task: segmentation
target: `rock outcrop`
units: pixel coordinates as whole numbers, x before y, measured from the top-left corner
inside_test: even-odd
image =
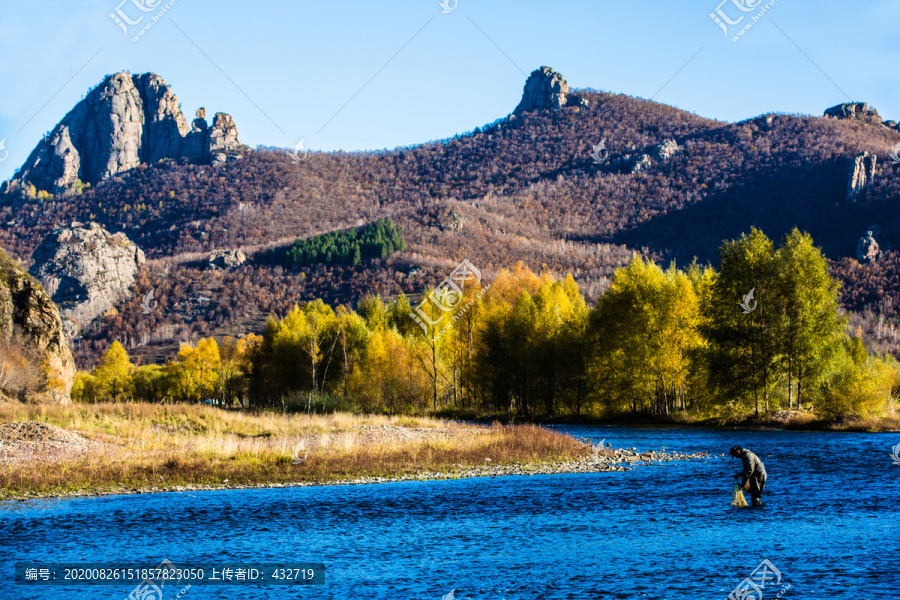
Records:
[[[216,113],[214,118],[212,127],[209,131],[208,140],[208,151],[211,164],[219,164],[224,163],[239,157],[234,154],[234,149],[240,147],[241,143],[238,137],[237,129],[230,115],[223,113]]]
[[[557,109],[567,106],[586,106],[590,103],[585,99],[569,91],[569,87],[564,77],[549,67],[544,66],[531,73],[525,84],[522,99],[513,114],[518,114],[529,111],[544,109]]]
[[[653,160],[649,154],[643,154],[634,161],[631,170],[632,174],[647,170],[653,166]]]
[[[882,118],[875,108],[869,108],[868,104],[863,102],[852,102],[850,103],[843,103],[832,107],[825,110],[824,116],[840,119],[852,119],[861,120],[878,124],[882,124]]]
[[[873,264],[881,257],[883,249],[877,238],[880,236],[880,228],[876,226],[870,226],[863,237],[858,240],[856,251],[856,257],[858,261],[864,264]]]
[[[247,259],[246,254],[240,250],[214,250],[209,257],[208,268],[213,270],[217,269],[228,270],[233,270],[239,267],[245,263]]]
[[[843,103],[832,107],[825,110],[824,116],[842,119],[858,119],[870,116],[878,115],[877,110],[873,108],[869,109],[868,104],[863,102],[853,102],[849,103]]]
[[[677,142],[673,139],[669,139],[653,148],[652,153],[655,158],[660,161],[664,161],[670,158],[681,149]]]
[[[637,158],[632,165],[631,172],[636,173],[651,168],[654,164],[664,162],[676,154],[681,148],[675,140],[669,139],[655,146],[651,149],[649,154],[644,154]]]
[[[60,307],[65,318],[65,331],[70,337],[76,335],[80,327],[111,309],[123,298],[134,283],[138,267],[145,262],[144,253],[122,233],[111,234],[96,223],[92,223],[86,228],[74,222],[72,227],[59,228],[50,232],[33,254],[34,263],[30,271],[42,284],[50,296]]]
[[[47,292],[26,272],[4,253],[0,250],[0,391],[27,400],[47,399],[64,403],[69,402],[75,371],[75,363],[64,334],[59,310]]]
[[[96,184],[143,163],[153,162],[160,159],[186,157],[198,162],[220,163],[240,156],[241,145],[231,116],[217,112],[213,130],[209,130],[200,110],[192,128],[188,126],[176,96],[160,76],[152,73],[137,75],[121,72],[108,77],[71,110],[35,148],[14,178],[5,185],[4,191],[26,190],[29,186],[56,194],[66,194],[78,187],[77,182]]]
[[[847,196],[848,200],[855,202],[863,200],[865,196],[866,189],[874,180],[877,161],[877,155],[871,155],[867,152],[862,152],[855,156],[850,166]]]

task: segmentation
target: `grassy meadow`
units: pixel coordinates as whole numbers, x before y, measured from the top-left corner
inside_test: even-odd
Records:
[[[18,456],[0,455],[0,494],[1,498],[58,495],[76,492],[95,493],[166,490],[186,486],[234,486],[272,484],[324,483],[375,477],[392,477],[425,473],[452,473],[458,469],[479,465],[526,464],[565,460],[588,454],[587,448],[572,438],[532,425],[504,425],[476,426],[424,417],[369,416],[340,413],[325,415],[282,414],[274,411],[240,412],[189,404],[103,403],[96,404],[34,405],[9,402],[0,404],[0,423],[35,421],[54,425],[92,441],[79,450],[48,452],[37,449]]]

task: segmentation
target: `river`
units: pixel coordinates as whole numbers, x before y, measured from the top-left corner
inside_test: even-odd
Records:
[[[710,459],[641,466],[626,472],[486,478],[357,486],[333,486],[152,494],[3,503],[0,507],[0,598],[127,598],[135,585],[79,586],[15,584],[12,577],[15,563],[62,562],[179,563],[269,562],[322,563],[326,568],[324,584],[302,588],[248,584],[225,587],[198,583],[183,592],[182,599],[231,598],[440,599],[446,597],[481,599],[545,598],[725,599],[746,578],[763,583],[763,598],[804,598],[900,599],[900,465],[892,465],[891,448],[900,442],[900,434],[876,434],[657,428],[557,426],[560,430],[624,448],[710,453]],[[722,457],[734,443],[753,449],[766,464],[768,479],[764,508],[735,508],[729,505],[732,474],[739,470],[739,461]],[[164,588],[163,600],[172,600],[182,589]],[[759,564],[769,560],[768,577],[760,580]]]

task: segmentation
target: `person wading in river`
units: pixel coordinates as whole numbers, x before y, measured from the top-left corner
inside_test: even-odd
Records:
[[[735,479],[742,478],[741,486],[744,491],[748,491],[752,498],[752,506],[762,506],[761,497],[764,491],[767,477],[767,474],[763,463],[755,453],[736,445],[730,449],[730,455],[735,458],[741,458],[743,465],[743,470],[734,475]]]

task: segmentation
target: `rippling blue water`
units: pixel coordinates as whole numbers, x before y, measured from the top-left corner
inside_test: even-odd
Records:
[[[491,478],[375,485],[178,493],[0,504],[0,598],[126,598],[134,586],[29,587],[12,584],[13,565],[18,561],[77,562],[102,561],[157,563],[166,556],[173,562],[321,562],[328,568],[326,585],[314,588],[192,586],[183,600],[206,598],[280,598],[439,599],[455,588],[455,598],[620,598],[723,599],[766,558],[782,573],[782,585],[768,584],[764,598],[773,598],[788,583],[784,598],[900,599],[900,466],[893,466],[889,453],[900,434],[848,434],[772,431],[720,431],[689,428],[559,427],[577,436],[606,440],[617,447],[711,452],[710,460],[661,464],[620,473]],[[758,452],[769,473],[764,509],[729,507],[731,475],[739,469],[739,462],[717,456],[736,443]]]

